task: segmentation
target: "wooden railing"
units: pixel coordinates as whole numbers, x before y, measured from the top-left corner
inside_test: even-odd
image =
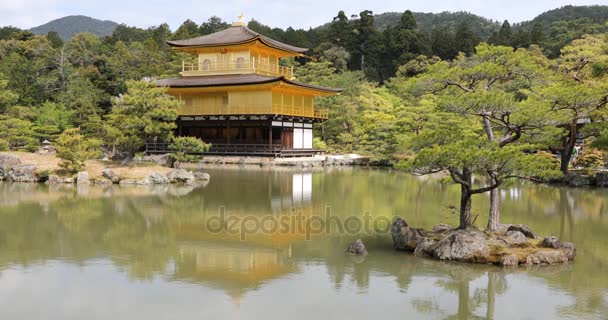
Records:
[[[248,105],[227,105],[223,106],[219,105],[191,106],[183,106],[178,109],[178,114],[181,115],[261,115],[283,115],[301,117],[305,117],[321,119],[328,119],[328,112],[325,110],[315,110],[314,108],[301,106],[287,106],[278,104],[270,105]]]
[[[311,149],[285,149],[282,145],[278,144],[212,144],[211,148],[207,151],[202,153],[195,153],[198,155],[240,155],[244,156],[251,155],[265,156],[284,157],[307,156],[311,156],[322,152],[321,150]],[[169,143],[147,143],[145,147],[145,154],[151,154],[170,153],[172,150]]]
[[[182,75],[187,76],[213,75],[230,74],[255,73],[278,76],[283,76],[289,79],[293,79],[293,67],[286,67],[275,64],[257,61],[254,57],[249,61],[242,60],[215,63],[207,62],[205,60],[192,63],[182,62]]]

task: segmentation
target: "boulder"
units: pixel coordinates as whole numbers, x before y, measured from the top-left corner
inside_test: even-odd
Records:
[[[579,187],[586,186],[591,184],[591,178],[588,176],[583,175],[576,173],[568,173],[565,178],[569,186],[575,187]]]
[[[509,267],[513,266],[517,266],[519,262],[518,261],[518,257],[513,254],[507,254],[509,255],[504,255],[500,257],[499,264],[506,267],[509,266]]]
[[[560,249],[565,253],[568,260],[573,260],[576,255],[576,248],[572,242],[561,242],[558,238],[554,236],[550,236],[543,239],[539,246],[545,248]]]
[[[511,230],[506,232],[504,237],[501,239],[504,239],[507,244],[518,244],[527,243],[528,239],[522,232],[514,230]]]
[[[0,154],[0,180],[4,180],[8,176],[8,172],[14,167],[21,164],[21,163],[20,159],[16,156],[11,154],[1,153]]]
[[[355,242],[351,243],[347,249],[347,252],[356,254],[361,255],[367,255],[368,253],[364,244],[361,239],[357,239]]]
[[[433,252],[434,247],[436,243],[436,241],[430,238],[426,237],[420,240],[419,240],[417,245],[414,251],[414,255],[419,256],[431,256]]]
[[[449,225],[445,224],[441,223],[442,224],[438,224],[433,227],[432,231],[436,233],[440,233],[454,229]]]
[[[183,169],[173,169],[175,170],[171,170],[167,175],[167,179],[168,178],[170,183],[177,183],[192,184],[195,179],[194,175],[191,171],[187,171]]]
[[[210,179],[210,175],[208,173],[200,172],[194,172],[194,176],[196,180],[207,181],[211,180]],[[263,161],[262,163],[264,163]]]
[[[490,252],[488,244],[484,233],[476,229],[467,229],[463,230],[457,230],[453,231],[447,236],[438,242],[433,249],[433,257],[443,260],[470,262],[487,262]]]
[[[608,172],[600,172],[595,175],[596,186],[601,187],[608,187]]]
[[[68,184],[72,184],[74,183],[74,179],[71,177],[66,177],[68,178],[64,178],[62,181],[63,183]]]
[[[63,181],[59,176],[55,175],[49,175],[49,176],[46,182],[44,183],[49,184],[59,184],[63,183]]]
[[[527,256],[526,261],[526,265],[547,264],[551,265],[554,264],[563,263],[568,261],[568,258],[565,252],[561,250],[541,250],[543,251],[538,251]]]
[[[79,184],[89,184],[89,175],[87,171],[79,171],[77,174],[76,183]]]
[[[528,238],[535,239],[539,238],[538,237],[527,225],[519,224],[517,225],[510,225],[507,230],[507,232],[512,231],[518,231],[520,232]]]
[[[140,184],[147,184],[145,185],[152,184],[167,184],[169,183],[169,179],[160,173],[154,172],[145,177],[141,182],[140,180]]]
[[[120,179],[118,175],[112,170],[108,168],[106,168],[102,170],[102,176],[108,179],[113,183],[119,183]]]
[[[425,236],[424,230],[409,227],[405,221],[401,218],[397,218],[393,223],[391,227],[391,233],[393,241],[393,245],[395,249],[404,250],[414,251],[419,241],[423,240]]]
[[[37,182],[38,180],[36,175],[36,171],[37,167],[31,164],[21,164],[12,167],[8,173],[7,180],[13,182]]]

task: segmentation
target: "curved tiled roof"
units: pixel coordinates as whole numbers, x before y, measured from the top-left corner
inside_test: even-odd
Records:
[[[201,47],[216,46],[241,44],[259,40],[269,46],[282,50],[301,54],[309,50],[306,48],[302,48],[286,44],[276,40],[269,38],[254,31],[244,26],[233,26],[224,30],[211,34],[199,37],[189,39],[172,41],[166,41],[170,46],[177,47]]]
[[[280,81],[297,86],[326,92],[337,93],[342,92],[344,89],[319,86],[297,82],[293,81],[281,76],[274,76],[276,77],[254,74],[241,74],[237,75],[227,75],[205,76],[193,76],[174,78],[163,79],[155,81],[158,86],[162,86],[178,88],[195,87],[231,86],[234,85],[247,85],[271,83]]]

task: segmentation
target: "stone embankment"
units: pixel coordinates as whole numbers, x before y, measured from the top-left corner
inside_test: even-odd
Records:
[[[399,250],[411,251],[414,255],[433,258],[439,260],[475,263],[494,264],[504,266],[533,265],[545,264],[550,265],[564,263],[574,260],[576,253],[575,245],[570,242],[563,242],[552,236],[541,239],[525,225],[504,225],[496,232],[483,231],[475,228],[461,229],[456,229],[444,224],[439,224],[429,231],[423,229],[410,227],[403,219],[397,218],[392,225],[391,230],[394,247]]]
[[[140,178],[126,177],[117,174],[115,170],[108,168],[101,169],[99,173],[92,173],[88,171],[81,171],[73,176],[59,176],[58,174],[47,171],[40,171],[35,164],[22,163],[21,159],[17,156],[12,154],[0,153],[0,181],[19,182],[43,182],[49,184],[106,184],[139,185],[168,184],[172,183],[189,185],[198,180],[203,181],[210,181],[210,176],[206,173],[189,171],[184,169],[173,169],[164,174],[150,170]],[[124,172],[124,168],[117,168]]]
[[[584,174],[576,172],[571,172],[564,176],[556,182],[560,183],[565,184],[572,187],[583,187],[587,186],[604,187],[608,187],[608,172],[604,171],[600,171],[593,174]]]
[[[319,155],[311,157],[277,158],[265,157],[249,157],[227,156],[207,156],[201,157],[201,163],[184,163],[180,164],[180,168],[195,168],[209,166],[248,166],[271,167],[291,167],[310,168],[340,166],[361,166],[374,165],[375,163],[371,162],[369,158],[354,154],[348,155]],[[164,158],[157,156],[147,156],[142,160],[152,161],[158,164],[162,164]]]

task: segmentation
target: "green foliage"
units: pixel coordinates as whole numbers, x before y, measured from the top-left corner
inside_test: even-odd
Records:
[[[322,139],[318,137],[314,137],[313,140],[313,148],[317,150],[325,150],[327,149],[327,145]]]
[[[60,164],[61,167],[71,172],[76,172],[84,169],[86,160],[93,159],[101,155],[101,141],[96,139],[88,139],[81,135],[79,128],[72,128],[64,131],[59,137],[56,144],[57,152],[57,156],[62,160]]]
[[[30,121],[11,117],[7,115],[0,115],[0,140],[5,141],[9,148],[12,149],[26,148],[29,150],[35,149],[37,146],[39,141],[34,137],[34,133],[32,130],[32,124]]]
[[[35,119],[32,128],[36,137],[40,140],[55,140],[60,133],[71,126],[72,112],[67,110],[64,105],[50,102],[46,102],[39,107],[35,109]]]
[[[10,149],[10,147],[8,141],[3,139],[0,139],[0,151],[9,151]]]
[[[198,155],[207,151],[210,149],[211,145],[205,143],[197,137],[174,137],[170,146],[170,149],[174,152],[170,153],[175,162],[196,162],[200,159]]]
[[[112,111],[108,114],[106,128],[108,143],[116,146],[131,156],[144,146],[146,142],[162,142],[171,141],[177,115],[176,110],[180,103],[177,99],[165,93],[166,88],[157,87],[152,83],[140,81],[127,81],[128,90],[126,94],[115,99]]]

